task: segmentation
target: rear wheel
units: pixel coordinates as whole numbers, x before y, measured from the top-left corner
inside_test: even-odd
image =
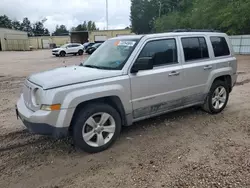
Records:
[[[112,107],[106,104],[96,103],[88,105],[80,112],[76,121],[73,127],[73,137],[75,145],[87,152],[92,153],[100,152],[110,147],[115,141],[118,137],[120,133],[121,129],[121,119],[119,113]]]
[[[226,106],[228,102],[229,96],[229,90],[228,85],[224,82],[220,80],[216,80],[213,84],[208,95],[204,104],[203,107],[204,110],[212,114],[217,114],[223,111]]]
[[[66,52],[65,51],[61,51],[60,54],[60,56],[64,57],[66,54]]]
[[[79,55],[83,55],[83,50],[79,50],[78,53]]]

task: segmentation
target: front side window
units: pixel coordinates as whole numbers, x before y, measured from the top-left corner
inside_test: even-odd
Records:
[[[210,37],[214,52],[215,57],[218,57],[230,55],[230,51],[226,40],[224,37]]]
[[[142,58],[149,57],[153,59],[154,66],[158,66],[171,64],[176,63],[178,62],[177,57],[177,48],[175,39],[163,39],[165,40],[161,40],[151,41],[147,43],[141,52],[138,58]]]
[[[184,52],[185,57],[185,61],[192,61],[202,59],[209,58],[208,48],[206,42],[206,41],[204,37],[190,37],[188,38],[183,38],[181,39]]]
[[[123,40],[117,39],[111,39],[113,40],[108,40],[101,44],[96,44],[97,46],[100,45],[100,47],[83,63],[81,65],[86,67],[102,69],[119,70],[121,70],[130,56],[137,44],[139,40],[140,39],[121,39]]]

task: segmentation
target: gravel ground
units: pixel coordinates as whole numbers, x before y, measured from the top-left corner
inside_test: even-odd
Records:
[[[250,56],[239,56],[239,78],[236,86],[230,97],[229,104],[223,113],[212,116],[196,108],[191,108],[140,122],[131,127],[124,128],[120,138],[111,149],[100,153],[90,155],[75,149],[69,139],[57,140],[42,136],[32,135],[25,130],[20,120],[17,120],[13,108],[20,92],[23,81],[28,74],[66,65],[77,64],[87,56],[58,58],[50,56],[50,51],[35,51],[33,52],[0,52],[0,169],[0,187],[32,188],[36,187],[45,188],[58,188],[65,187],[69,188],[86,187],[97,188],[124,187],[134,188],[141,187],[232,187],[238,188],[243,187],[250,187],[250,69]]]

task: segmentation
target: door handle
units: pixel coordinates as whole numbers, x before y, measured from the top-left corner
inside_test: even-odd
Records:
[[[204,70],[208,70],[212,69],[212,66],[210,65],[208,65],[204,67]]]
[[[174,71],[170,73],[169,76],[176,76],[180,75],[180,72],[178,72]]]

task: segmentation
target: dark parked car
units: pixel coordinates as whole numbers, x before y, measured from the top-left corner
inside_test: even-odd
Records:
[[[85,43],[83,44],[85,52],[87,49],[88,48],[94,45],[96,43],[90,42]]]
[[[86,49],[86,53],[91,54],[103,43],[97,43],[93,45],[94,46],[89,47]]]

